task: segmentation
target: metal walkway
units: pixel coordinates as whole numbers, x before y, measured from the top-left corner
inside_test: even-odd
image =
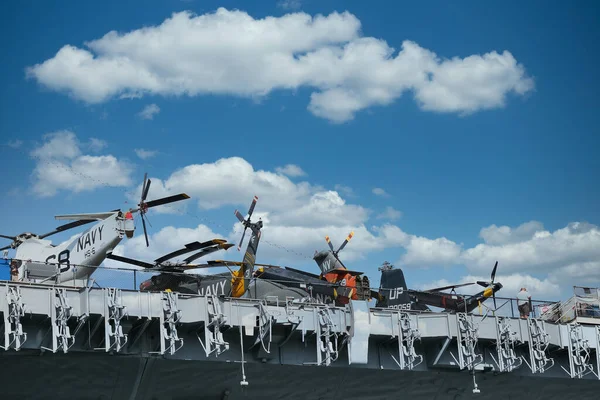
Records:
[[[506,374],[517,377],[534,377],[595,382],[595,391],[600,390],[600,326],[592,325],[551,323],[537,319],[524,320],[507,317],[438,313],[413,313],[390,309],[369,308],[366,301],[353,301],[345,308],[322,304],[252,300],[186,295],[169,292],[153,293],[107,288],[77,288],[0,281],[0,309],[4,323],[3,356],[47,352],[60,354],[105,353],[148,359],[156,358],[174,360],[217,361],[235,363],[242,387],[248,384],[247,371],[266,363],[273,366],[321,366],[347,369],[436,372],[461,371],[471,382],[469,392],[479,392],[478,376]]]

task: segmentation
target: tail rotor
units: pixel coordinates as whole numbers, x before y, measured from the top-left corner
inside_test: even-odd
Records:
[[[145,215],[148,209],[148,207],[145,201],[147,197],[151,183],[151,180],[147,178],[147,173],[144,174],[144,180],[140,202],[138,205],[143,227],[144,234],[147,247],[149,247],[149,242],[148,238],[146,225],[145,220]]]
[[[354,233],[352,230],[337,250],[334,250],[334,248],[329,236],[325,237],[326,242],[327,242],[332,254],[343,267],[346,268],[345,266],[339,258],[338,256],[339,252],[345,248],[345,247],[353,237]]]
[[[145,240],[147,247],[149,247],[149,243],[146,225],[146,214],[149,208],[167,204],[191,198],[187,194],[183,193],[178,194],[153,200],[146,202],[149,191],[151,183],[151,180],[147,178],[147,173],[145,173],[140,202],[136,211],[139,211],[141,218],[144,232]]]
[[[257,196],[254,196],[248,212],[248,218],[244,219],[243,215],[236,209],[234,213],[238,219],[244,226],[243,234],[242,235],[241,239],[237,248],[239,252],[240,251],[245,235],[246,231],[249,227],[254,230],[252,226],[251,217],[257,202],[258,198]]]
[[[498,263],[498,261],[496,261],[491,274],[491,280],[490,282],[482,281],[476,281],[478,282],[476,283],[485,288],[491,288],[494,306],[495,309],[497,307],[496,302],[495,292],[501,288],[502,288],[502,286],[499,282],[497,283],[496,284],[495,279]]]

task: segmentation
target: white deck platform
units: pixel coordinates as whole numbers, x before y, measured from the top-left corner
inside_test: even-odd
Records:
[[[365,301],[354,301],[344,308],[321,304],[268,301],[143,292],[106,288],[74,288],[0,281],[0,309],[4,323],[3,367],[39,362],[32,354],[55,353],[48,362],[49,373],[62,361],[76,369],[82,359],[103,363],[105,372],[126,362],[135,364],[135,372],[113,396],[96,398],[144,398],[141,382],[149,379],[150,365],[165,367],[164,360],[171,360],[176,371],[185,363],[195,361],[195,369],[206,371],[204,378],[189,385],[210,385],[214,371],[223,370],[226,382],[238,381],[234,388],[228,382],[231,400],[240,392],[239,381],[243,381],[242,364],[250,386],[271,381],[255,371],[266,371],[273,376],[286,376],[287,372],[329,381],[332,388],[339,388],[338,376],[372,376],[374,381],[399,374],[397,383],[421,379],[442,380],[441,386],[460,382],[462,396],[472,396],[474,374],[478,387],[487,398],[501,385],[526,379],[530,387],[544,385],[581,388],[582,392],[599,393],[600,327],[580,319],[570,324],[555,324],[536,319],[527,320],[504,317],[438,313],[408,313],[397,310],[370,308]],[[419,397],[417,389],[410,398],[471,398],[438,394],[434,397]],[[358,396],[359,390],[355,388],[353,399],[384,398],[370,395]],[[340,398],[340,393],[334,391],[314,398]],[[561,392],[556,390],[542,398],[550,399]],[[379,389],[373,388],[371,393],[380,393]],[[93,353],[109,353],[103,357]],[[296,393],[308,393],[303,388]],[[539,398],[532,394],[527,399]]]

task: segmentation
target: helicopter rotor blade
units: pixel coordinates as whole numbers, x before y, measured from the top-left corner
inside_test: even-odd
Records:
[[[242,214],[236,209],[234,213],[240,222],[244,224],[245,222],[245,221]]]
[[[246,226],[243,231],[243,234],[240,241],[238,246],[237,247],[238,251],[242,250],[241,249],[242,244],[244,239],[247,228]]]
[[[188,199],[191,197],[185,193],[181,193],[179,194],[162,198],[153,200],[146,202],[143,203],[138,206],[140,206],[144,204],[146,208],[148,208],[166,204],[174,202],[183,200]]]
[[[436,292],[445,290],[449,289],[453,289],[461,287],[469,286],[474,284],[476,283],[467,283],[463,284],[451,285],[443,287],[442,287],[426,290],[423,292]]]
[[[207,255],[222,249],[226,250],[234,246],[234,244],[228,243],[226,244],[219,244],[209,247],[203,249],[196,253],[195,253],[183,260],[184,263],[190,263],[190,262]]]
[[[145,240],[147,247],[149,247],[149,243],[146,226],[144,216],[145,215],[141,214],[140,213],[141,217],[143,228],[145,239]]]
[[[250,206],[248,214],[248,218],[249,220],[253,212],[257,202],[258,198],[256,195],[255,195]]]
[[[15,236],[10,236],[4,235],[0,235],[0,237],[12,240],[16,240],[18,238]]]
[[[353,230],[347,237],[340,247],[337,251],[336,253],[339,253],[348,243],[352,238],[354,234]]]
[[[149,179],[147,179],[147,173],[145,173],[144,180],[144,184],[142,189],[142,193],[141,202],[143,202],[146,200],[149,190],[151,182],[151,180]]]
[[[61,232],[77,227],[93,222],[96,222],[96,220],[89,219],[87,220],[80,220],[65,224],[58,227],[53,231],[37,236],[41,239],[55,234]]]
[[[113,254],[114,253],[110,252],[106,254],[106,258],[138,266],[147,269],[151,269],[155,267],[155,264],[151,264],[146,262],[134,259],[121,256]]]
[[[329,236],[326,236],[325,239],[329,246],[329,248],[330,248],[332,252],[335,252]]]
[[[497,260],[492,271],[491,276],[491,282],[493,283],[495,279],[496,272],[498,264],[498,262]]]

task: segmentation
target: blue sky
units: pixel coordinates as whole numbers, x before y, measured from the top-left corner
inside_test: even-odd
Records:
[[[1,67],[0,122],[4,186],[2,233],[45,232],[56,227],[55,214],[102,211],[127,206],[145,171],[156,178],[149,197],[184,191],[192,196],[182,214],[151,213],[153,247],[147,251],[136,238],[120,247],[122,254],[149,259],[212,233],[237,241],[233,209],[246,209],[255,193],[260,197],[256,212],[270,213],[258,259],[315,270],[311,252],[325,247],[324,232],[339,246],[351,228],[357,233],[344,252],[353,269],[364,270],[378,283],[377,268],[385,259],[405,268],[409,286],[427,286],[488,276],[496,258],[499,262],[499,276],[505,275],[506,296],[523,283],[538,297],[566,297],[572,284],[600,284],[599,148],[597,55],[599,6],[593,2],[510,2],[484,7],[475,1],[402,3],[321,1],[253,2],[172,1],[51,4],[27,1],[1,4],[3,50],[10,55]],[[297,165],[304,174],[290,177],[276,169],[289,165]],[[115,187],[90,185],[81,174],[94,176]],[[185,10],[168,28],[158,28],[164,21]],[[152,157],[140,158],[134,149],[152,152]],[[397,55],[407,40],[412,42],[403,57]],[[203,21],[205,30],[194,30],[192,21]],[[127,38],[104,37],[113,30]],[[75,153],[48,153],[53,147]],[[56,54],[67,45],[74,46],[69,53]],[[58,242],[77,232],[52,237]],[[328,18],[305,22],[320,13]],[[226,257],[240,259],[234,248]],[[373,188],[382,188],[386,195],[375,195]],[[306,256],[297,257],[280,246]],[[86,53],[91,59],[77,64]],[[186,230],[160,230],[170,226]],[[389,58],[380,56],[393,48]]]

